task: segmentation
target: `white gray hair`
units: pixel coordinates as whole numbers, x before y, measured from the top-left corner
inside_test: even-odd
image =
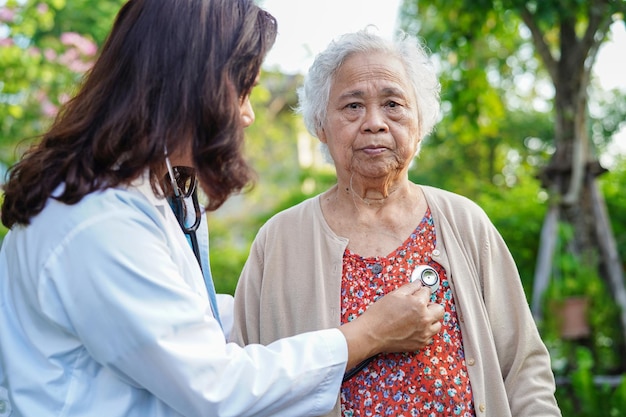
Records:
[[[324,51],[318,54],[305,77],[303,86],[297,90],[299,101],[296,111],[302,115],[306,128],[313,135],[317,137],[326,117],[331,86],[338,70],[344,61],[353,54],[358,53],[383,52],[398,58],[404,65],[417,100],[420,140],[431,132],[438,120],[440,108],[440,84],[433,66],[426,49],[416,38],[405,33],[399,34],[395,40],[389,40],[373,32],[372,27],[368,27],[357,32],[345,34],[332,41]]]

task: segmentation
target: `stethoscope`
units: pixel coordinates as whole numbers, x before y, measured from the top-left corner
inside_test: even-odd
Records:
[[[190,245],[201,269],[202,265],[196,231],[200,226],[202,215],[198,199],[197,190],[197,181],[194,169],[189,167],[172,167],[168,157],[166,156],[166,164],[168,173],[167,178],[174,194],[169,199],[174,214],[184,234],[189,236]],[[187,224],[187,204],[185,199],[191,197],[195,218],[194,222],[189,227]],[[185,183],[189,182],[188,186],[181,187],[178,183]]]
[[[431,295],[439,288],[440,282],[440,277],[436,270],[432,267],[428,265],[418,265],[413,271],[411,275],[411,282],[420,281],[424,287],[428,287],[430,289]],[[344,374],[342,382],[346,382],[357,374],[366,366],[374,360],[377,355],[375,355],[361,362],[356,366]]]
[[[439,287],[440,279],[438,274],[436,270],[432,267],[428,265],[418,265],[413,271],[411,275],[411,282],[414,282],[419,279],[421,281],[422,285],[429,288],[432,295]]]

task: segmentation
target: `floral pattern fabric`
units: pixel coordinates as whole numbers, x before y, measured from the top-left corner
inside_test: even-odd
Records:
[[[445,309],[442,329],[433,339],[431,344],[416,352],[404,353],[380,354],[362,370],[349,380],[343,383],[341,390],[341,412],[344,417],[375,416],[459,416],[466,417],[475,416],[470,383],[465,362],[461,333],[451,289],[444,268],[430,258],[435,247],[436,233],[430,209],[418,226],[402,245],[386,257],[376,257],[364,258],[347,250],[344,254],[341,296],[342,324],[353,320],[365,311],[370,303],[410,281],[411,274],[416,266],[426,264],[432,267],[439,273],[440,287],[431,295],[431,301],[441,303]]]

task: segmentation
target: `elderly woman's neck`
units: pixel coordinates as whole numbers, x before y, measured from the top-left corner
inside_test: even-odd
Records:
[[[382,206],[402,198],[406,196],[410,191],[410,184],[408,181],[396,182],[392,182],[387,179],[373,180],[369,180],[366,182],[358,181],[352,176],[347,184],[343,186],[340,190],[344,198],[353,200],[355,204],[370,206]]]

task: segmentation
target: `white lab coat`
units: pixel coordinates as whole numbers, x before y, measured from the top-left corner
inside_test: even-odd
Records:
[[[51,199],[43,211],[27,227],[17,226],[5,237],[0,254],[0,417],[80,416],[84,417],[257,416],[312,416],[324,414],[334,405],[347,359],[347,348],[344,336],[336,329],[308,333],[274,343],[267,347],[253,345],[243,348],[226,342],[224,333],[211,310],[201,270],[166,201],[155,196],[147,182],[141,179],[132,187],[107,190],[90,194],[77,204],[69,206]],[[228,332],[232,311],[221,311],[222,320]],[[205,257],[209,246],[204,235],[199,238]]]

